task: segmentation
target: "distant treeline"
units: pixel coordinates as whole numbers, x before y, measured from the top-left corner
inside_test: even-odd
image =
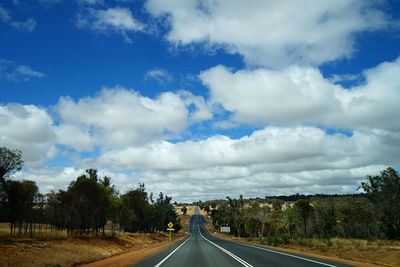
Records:
[[[346,198],[350,197],[354,198],[361,197],[361,198],[365,196],[363,193],[353,194],[322,194],[306,195],[300,194],[296,194],[287,196],[282,195],[278,196],[266,196],[265,199],[270,200],[278,199],[287,202],[293,202],[301,199],[310,200],[316,198],[322,198],[320,199],[329,198]]]
[[[265,239],[269,243],[287,243],[293,239],[313,237],[324,238],[328,240],[333,237],[373,239],[389,239],[396,240],[400,239],[400,175],[392,168],[388,168],[376,176],[367,176],[367,182],[363,182],[360,186],[364,190],[365,194],[345,195],[296,195],[249,199],[245,199],[241,196],[237,199],[215,200],[198,203],[201,208],[211,215],[214,227],[218,229],[222,226],[230,226],[231,233],[237,236],[255,238],[259,238],[262,243]]]
[[[152,194],[148,195],[143,184],[139,184],[138,189],[133,189],[121,195],[111,183],[111,177],[99,177],[96,169],[89,169],[82,175],[73,180],[66,191],[62,190],[45,194],[39,193],[35,182],[27,180],[19,181],[8,179],[9,175],[21,169],[23,162],[21,158],[21,152],[0,147],[0,222],[10,222],[10,235],[28,235],[33,236],[35,232],[42,231],[44,227],[57,231],[66,230],[69,235],[76,234],[88,234],[92,232],[105,234],[105,225],[109,222],[113,235],[116,231],[139,232],[146,232],[165,231],[169,221],[173,222],[176,231],[181,230],[181,223],[171,202],[171,198],[160,193],[158,198],[154,200]]]

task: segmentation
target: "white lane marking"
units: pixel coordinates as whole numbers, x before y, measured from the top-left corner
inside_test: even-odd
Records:
[[[333,265],[317,261],[305,258],[299,256],[293,255],[286,253],[272,250],[265,248],[260,247],[247,244],[239,242],[232,241],[228,241],[234,243],[241,245],[247,246],[255,248],[262,250],[264,250],[269,252],[283,255],[300,259],[302,260],[311,262],[316,263],[322,265],[333,267],[337,267],[334,265]],[[226,239],[221,239],[224,240]]]
[[[220,246],[209,240],[202,235],[200,231],[199,224],[198,225],[198,229],[200,234],[202,238],[218,248],[236,260],[240,263],[247,267],[253,267],[253,266],[242,259],[235,255],[229,251]]]
[[[191,237],[186,240],[173,251],[168,255],[161,261],[156,265],[155,266],[155,267],[159,267],[160,266],[171,256],[182,246],[188,241],[190,240],[192,236],[189,236]]]

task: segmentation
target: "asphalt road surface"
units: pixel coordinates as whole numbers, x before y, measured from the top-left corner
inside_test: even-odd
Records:
[[[224,266],[244,266],[248,267],[253,266],[294,266],[298,267],[309,266],[313,267],[336,266],[350,266],[343,264],[314,258],[297,254],[289,253],[258,246],[224,240],[209,234],[204,228],[204,218],[200,215],[197,207],[196,207],[194,216],[192,216],[189,228],[190,236],[152,257],[136,265],[145,267],[150,266],[176,267],[181,266]]]

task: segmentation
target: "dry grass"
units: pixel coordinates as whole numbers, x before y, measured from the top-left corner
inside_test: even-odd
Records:
[[[400,266],[400,241],[380,240],[371,241],[358,239],[351,239],[333,238],[329,241],[322,239],[314,239],[303,239],[292,241],[288,244],[283,244],[273,247],[283,250],[300,253],[307,255],[329,259],[336,261],[341,261],[356,266]],[[251,240],[243,238],[239,238],[221,233],[217,233],[219,237],[226,239],[255,244],[259,245],[259,239]],[[214,232],[212,226],[208,226],[208,231],[213,234]]]
[[[143,234],[145,233],[131,233],[121,234],[117,233],[115,238],[107,237],[99,237],[87,236],[68,238],[65,232],[43,232],[42,235],[37,234],[36,238],[28,238],[24,237],[20,238],[9,237],[9,233],[8,224],[0,224],[0,266],[71,266],[95,261],[134,250],[154,247],[168,240],[169,236],[163,233]]]

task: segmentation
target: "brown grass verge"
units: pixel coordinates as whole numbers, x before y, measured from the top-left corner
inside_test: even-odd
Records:
[[[9,237],[7,229],[9,224],[0,224],[0,266],[72,266],[87,263],[122,254],[128,252],[140,251],[140,254],[149,255],[153,252],[156,253],[158,250],[174,243],[168,242],[169,236],[164,233],[155,233],[151,234],[137,233],[116,234],[114,238],[109,237],[77,236],[71,238],[67,238],[65,233],[61,232],[55,233],[43,233],[34,238],[23,237],[19,238]],[[175,239],[181,238],[184,234],[176,234]]]
[[[218,237],[225,239],[251,244],[253,244],[286,252],[291,252],[314,257],[343,263],[355,266],[365,267],[376,266],[387,266],[389,267],[400,266],[400,247],[396,246],[380,246],[377,244],[366,246],[362,246],[362,242],[359,240],[355,240],[333,239],[332,242],[341,242],[340,246],[326,247],[317,247],[302,246],[293,242],[291,244],[287,244],[275,247],[276,246],[260,245],[258,241],[251,241],[244,239],[221,233],[218,233]],[[211,231],[211,226],[207,227],[210,234],[214,235],[214,231]],[[350,245],[357,242],[357,246]],[[384,241],[376,241],[378,243]]]

